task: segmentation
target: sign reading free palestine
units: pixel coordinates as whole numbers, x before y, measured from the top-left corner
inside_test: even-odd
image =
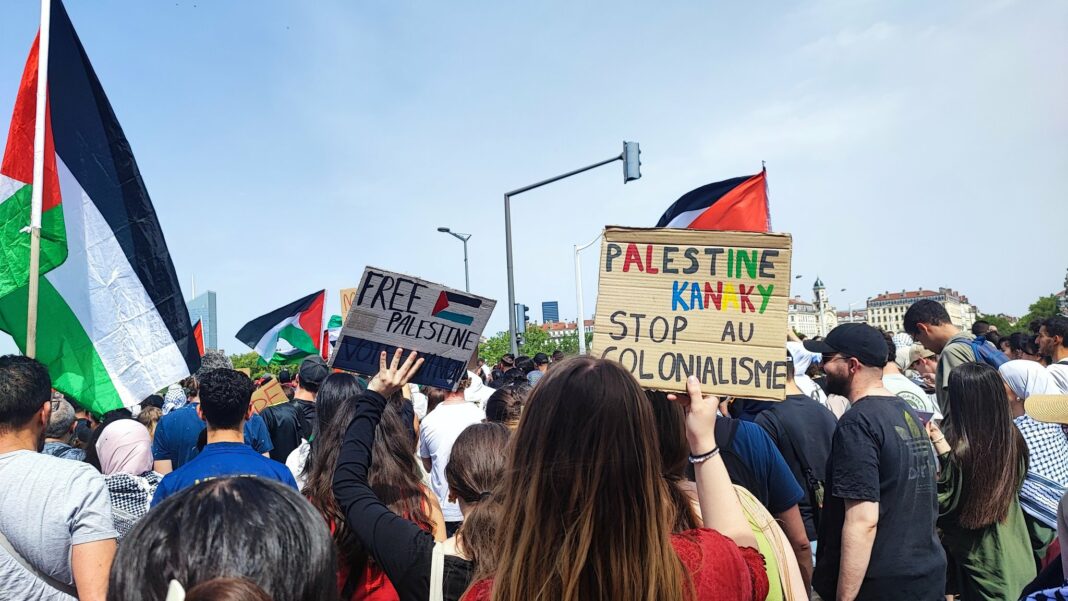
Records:
[[[479,341],[497,301],[457,290],[414,277],[367,266],[357,287],[330,360],[331,367],[368,375],[378,373],[380,352],[385,351],[390,359],[397,348],[420,353],[424,363],[412,382],[455,391],[466,372],[468,364],[477,352]]]

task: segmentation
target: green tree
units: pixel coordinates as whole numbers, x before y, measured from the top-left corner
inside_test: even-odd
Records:
[[[997,328],[998,334],[1004,336],[1020,330],[1019,323],[1015,324],[1010,324],[1008,320],[1002,317],[995,315],[979,315],[977,319],[986,321]]]
[[[550,355],[558,349],[568,355],[574,355],[578,353],[578,342],[577,333],[570,334],[557,339],[553,339],[537,325],[529,325],[524,335],[524,344],[519,348],[520,354],[532,357],[539,352]],[[479,345],[479,356],[491,365],[495,365],[503,355],[511,352],[511,348],[508,331],[504,331],[496,334]],[[586,334],[588,348],[592,342],[592,334]]]
[[[1057,299],[1055,295],[1049,295],[1040,298],[1030,305],[1029,311],[1025,316],[1021,317],[1017,325],[1019,330],[1027,330],[1031,321],[1036,320],[1043,320],[1058,313]]]
[[[267,365],[263,364],[259,355],[255,351],[246,353],[234,355],[229,357],[233,364],[235,369],[239,369],[246,368],[250,370],[251,377],[255,378],[264,372],[268,372],[276,376],[282,368],[287,366],[277,364]],[[288,366],[290,370],[291,373],[296,372],[294,366]]]

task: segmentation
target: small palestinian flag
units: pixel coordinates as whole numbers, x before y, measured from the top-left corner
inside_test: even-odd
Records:
[[[765,232],[770,231],[770,218],[765,169],[758,174],[735,178],[702,186],[687,193],[670,206],[657,223],[657,227],[663,227],[706,230]]]
[[[335,314],[330,317],[326,327],[323,331],[323,339],[321,349],[324,360],[329,360],[329,355],[332,349],[336,344],[340,332],[343,325],[343,320],[341,316]]]
[[[321,290],[255,319],[251,321],[241,328],[236,337],[257,352],[264,364],[279,364],[296,363],[310,355],[320,353],[325,291]]]
[[[54,388],[76,399],[81,405],[98,414],[139,403],[150,394],[189,375],[199,367],[200,359],[187,310],[160,224],[126,136],[60,0],[51,0],[48,42],[47,101],[45,107],[40,272],[37,308],[36,358],[47,366]],[[10,334],[21,351],[27,351],[29,236],[23,229],[30,224],[40,35],[31,47],[17,95],[0,171],[0,329]]]

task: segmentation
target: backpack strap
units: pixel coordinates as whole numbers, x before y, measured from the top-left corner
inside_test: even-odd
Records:
[[[40,570],[34,566],[20,554],[16,550],[1,530],[0,533],[0,547],[20,565],[30,573],[50,587],[69,596],[77,598],[78,592],[75,586],[61,582]]]
[[[444,575],[444,559],[445,555],[443,542],[435,542],[432,552],[431,565],[431,569],[429,585],[429,601],[444,601],[443,585]]]
[[[755,477],[751,467],[735,452],[733,444],[742,420],[725,417],[717,417],[714,429],[716,443],[720,450],[720,455],[724,463],[732,482],[745,488],[755,495],[760,494],[759,482]]]
[[[809,464],[806,457],[799,450],[791,434],[784,432],[789,445],[791,449],[798,461],[806,481],[806,486],[808,495],[812,510],[813,524],[818,532],[820,519],[825,493],[824,483],[817,478],[813,469]]]

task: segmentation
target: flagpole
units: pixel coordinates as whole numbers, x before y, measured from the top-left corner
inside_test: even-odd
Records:
[[[45,142],[50,21],[51,0],[41,0],[41,11],[38,47],[38,67],[35,123],[33,177],[31,199],[30,248],[26,343],[26,356],[33,358],[36,354],[36,339],[37,329],[40,261],[40,244],[44,180]]]

